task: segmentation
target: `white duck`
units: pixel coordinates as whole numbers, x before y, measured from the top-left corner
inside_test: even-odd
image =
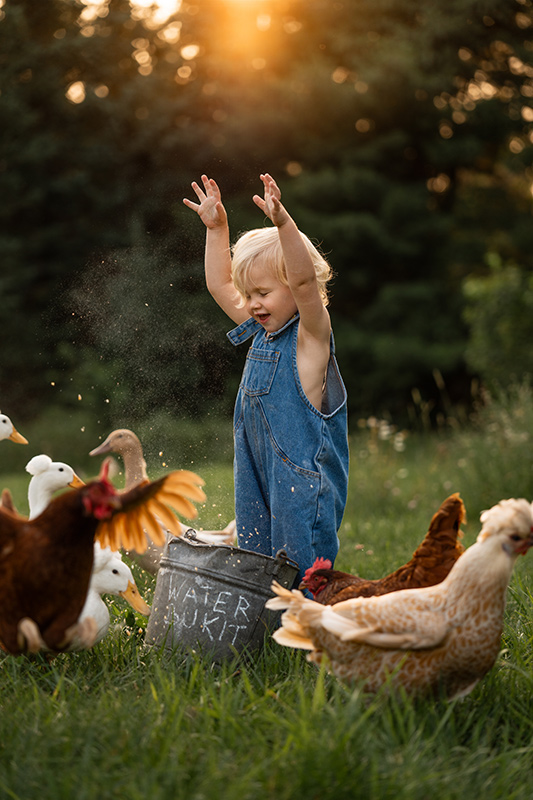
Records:
[[[89,456],[102,455],[114,452],[121,456],[124,464],[125,480],[124,490],[126,491],[143,482],[148,480],[146,465],[140,440],[134,432],[128,429],[118,429],[111,432],[102,444],[90,451]],[[161,557],[166,547],[155,545],[147,536],[147,550],[140,555],[134,551],[127,551],[128,556],[132,558],[144,569],[154,575],[158,572]],[[222,531],[206,531],[193,529],[198,539],[203,542],[213,544],[237,544],[235,520],[232,520]],[[183,535],[190,527],[179,522]]]
[[[40,515],[49,503],[55,492],[68,487],[76,488],[83,485],[82,481],[68,464],[61,462],[53,462],[51,458],[43,453],[32,458],[27,464],[25,468],[32,477],[28,489],[29,518],[32,519]]]
[[[110,622],[109,610],[102,598],[103,594],[119,595],[125,598],[135,610],[145,615],[150,614],[150,608],[145,602],[139,592],[130,569],[122,560],[120,553],[111,551],[109,547],[103,548],[95,541],[93,568],[87,597],[79,621],[93,617],[96,623],[96,636],[93,644],[101,640],[107,633]],[[33,476],[28,487],[29,519],[35,518],[45,509],[55,492],[63,488],[82,486],[83,482],[68,464],[61,462],[53,462],[49,456],[42,454],[32,458],[26,466],[26,470]],[[73,643],[69,650],[81,650],[84,646],[81,640]]]
[[[95,542],[93,569],[86,601],[80,616],[80,621],[92,617],[96,623],[96,634],[93,644],[97,643],[105,637],[109,629],[110,623],[110,615],[108,607],[102,598],[102,594],[110,594],[123,597],[137,611],[147,617],[150,613],[151,609],[143,599],[136,585],[130,567],[123,561],[119,552],[113,551],[109,547],[103,548]],[[83,642],[74,640],[68,650],[74,651],[86,648]]]
[[[16,443],[24,444],[28,444],[28,440],[17,431],[10,419],[7,415],[0,413],[0,441],[8,439]]]

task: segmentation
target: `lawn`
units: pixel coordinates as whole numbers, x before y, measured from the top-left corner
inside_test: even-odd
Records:
[[[143,640],[145,622],[118,602],[111,603],[116,619],[111,635],[89,652],[59,656],[53,661],[0,656],[0,798],[111,799],[257,800],[261,798],[394,798],[398,800],[460,799],[476,794],[484,799],[530,800],[533,756],[533,650],[532,553],[517,564],[509,591],[501,653],[494,668],[467,698],[449,703],[367,693],[360,687],[348,687],[306,662],[304,653],[279,647],[270,639],[254,658],[241,657],[217,666],[195,654],[145,647]],[[350,489],[337,567],[377,578],[407,560],[425,533],[432,515],[447,495],[459,490],[467,508],[464,543],[472,544],[479,530],[479,512],[505,497],[532,497],[532,457],[529,431],[533,430],[533,400],[525,387],[489,403],[468,425],[449,424],[443,432],[407,434],[372,419],[352,426]],[[232,466],[227,460],[197,468],[206,480],[207,503],[200,511],[200,525],[220,528],[231,518]],[[3,473],[3,485],[12,487],[18,504],[23,507],[26,479]],[[148,602],[153,595],[154,580],[135,568],[136,579]]]

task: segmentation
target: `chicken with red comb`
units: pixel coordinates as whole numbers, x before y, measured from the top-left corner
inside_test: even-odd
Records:
[[[100,478],[81,487],[65,492],[51,501],[44,511],[30,521],[4,507],[0,507],[0,646],[7,652],[16,655],[45,648],[56,652],[66,650],[74,640],[81,640],[83,646],[89,647],[96,630],[90,621],[79,625],[78,621],[87,595],[93,562],[95,540],[116,550],[120,547],[146,546],[146,533],[159,543],[164,536],[159,521],[163,520],[169,530],[179,533],[181,524],[171,509],[192,519],[197,513],[191,500],[203,502],[202,478],[189,471],[175,471],[153,482],[146,482],[125,493],[118,493],[109,481],[105,466]]]
[[[438,584],[445,578],[464,549],[459,540],[462,535],[460,527],[465,515],[464,505],[458,493],[454,493],[445,500],[432,518],[427,534],[408,562],[390,574],[378,579],[369,579],[337,570],[331,569],[331,564],[325,567],[325,559],[317,559],[312,567],[307,570],[299,588],[308,590],[316,601],[324,605],[331,605],[355,597],[369,597],[409,588],[417,588]]]
[[[275,611],[284,611],[280,626],[272,636],[281,645],[309,650],[308,660],[324,665],[340,679],[349,682],[362,681],[368,692],[376,692],[386,686],[390,689],[401,687],[409,694],[444,696],[451,699],[467,695],[493,666],[500,651],[507,588],[517,559],[533,546],[533,521],[530,503],[524,499],[507,499],[480,515],[482,528],[475,543],[464,552],[441,583],[423,588],[413,588],[367,598],[358,597],[328,606],[306,598],[299,590],[289,591],[275,582],[272,587],[276,597],[268,600],[266,606]]]

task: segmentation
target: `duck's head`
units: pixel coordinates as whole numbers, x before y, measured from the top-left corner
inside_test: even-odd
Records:
[[[8,416],[0,413],[0,440],[8,439],[16,443],[23,444],[28,444],[28,440],[17,431]]]
[[[151,608],[143,599],[137,587],[130,567],[123,561],[120,552],[112,551],[110,547],[102,548],[97,541],[94,546],[94,553],[93,570],[91,578],[91,587],[100,594],[109,594],[121,596],[137,611],[146,616],[150,615]]]
[[[48,456],[43,453],[32,458],[26,465],[26,470],[32,477],[28,489],[28,496],[30,511],[30,518],[37,516],[45,509],[56,492],[69,487],[75,488],[82,487],[84,483],[69,465],[63,462],[55,462]]]
[[[141,449],[141,444],[139,439],[135,433],[128,429],[116,429],[109,434],[102,444],[90,451],[89,455],[93,456],[98,455],[102,455],[111,452],[122,454],[133,449],[137,450]]]
[[[63,462],[54,462],[48,455],[41,454],[33,457],[27,464],[25,469],[32,476],[32,481],[39,484],[43,489],[52,492],[68,487],[77,488],[83,486],[84,483],[70,466]]]

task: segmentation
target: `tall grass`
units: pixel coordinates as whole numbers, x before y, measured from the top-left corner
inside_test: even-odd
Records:
[[[409,699],[401,694],[369,696],[359,687],[348,687],[306,662],[304,653],[281,648],[270,640],[256,657],[241,656],[218,666],[195,654],[144,647],[143,620],[115,601],[116,622],[109,636],[89,652],[60,656],[53,660],[0,657],[0,798],[41,798],[201,800],[214,797],[229,800],[366,797],[402,800],[459,800],[472,795],[490,799],[530,800],[533,747],[533,588],[530,554],[518,563],[509,592],[501,654],[493,670],[466,699],[450,703]],[[458,490],[466,503],[465,544],[472,544],[479,529],[479,512],[506,496],[533,496],[530,432],[533,428],[533,400],[527,386],[486,403],[470,425],[445,433],[409,436],[375,421],[353,431],[349,500],[342,531],[338,566],[375,578],[404,562],[423,536],[432,515],[447,495]],[[206,464],[208,502],[199,515],[206,527],[218,526],[232,515],[231,463]],[[155,582],[134,567],[138,583],[150,600]]]

